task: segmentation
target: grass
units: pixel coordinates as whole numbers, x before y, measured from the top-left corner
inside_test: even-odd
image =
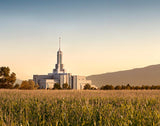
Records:
[[[81,91],[67,90],[69,91],[61,90],[33,90],[29,91],[23,90],[0,90],[0,125],[13,126],[21,125],[24,126],[57,126],[110,126],[145,126],[149,126],[160,125],[160,91],[156,90],[152,91],[153,90],[132,91],[134,90],[114,91],[116,90],[108,91]]]

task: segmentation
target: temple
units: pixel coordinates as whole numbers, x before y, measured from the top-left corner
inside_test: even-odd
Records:
[[[64,65],[62,63],[62,59],[63,53],[62,53],[60,45],[61,39],[59,39],[59,48],[57,52],[57,64],[55,65],[55,69],[53,69],[53,73],[48,73],[48,75],[33,75],[33,81],[37,84],[38,84],[41,89],[50,89],[54,88],[54,84],[56,83],[60,84],[61,88],[62,87],[64,83],[65,84],[67,83],[71,89],[77,89],[75,90],[83,89],[86,84],[90,84],[92,87],[97,88],[97,87],[91,84],[91,80],[86,80],[86,77],[84,76],[72,75],[71,73],[67,73],[64,68]]]

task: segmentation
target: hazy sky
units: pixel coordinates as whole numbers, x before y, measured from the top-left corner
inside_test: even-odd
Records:
[[[0,57],[0,66],[8,66],[17,74],[17,78],[24,79],[32,78],[33,74],[44,74],[51,73],[55,66],[58,47],[58,40],[59,36],[62,37],[63,62],[66,70],[72,74],[87,75],[97,74],[135,68],[160,63],[160,0],[0,0]]]

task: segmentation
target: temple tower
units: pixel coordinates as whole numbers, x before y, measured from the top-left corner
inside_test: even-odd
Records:
[[[59,50],[57,52],[57,64],[55,66],[55,70],[54,68],[53,73],[57,74],[60,73],[65,73],[65,69],[63,68],[62,59],[62,54],[63,54],[61,50],[61,44],[60,46],[61,42],[61,38],[59,38]]]

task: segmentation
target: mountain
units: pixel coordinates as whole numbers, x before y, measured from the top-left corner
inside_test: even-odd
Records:
[[[160,64],[156,65],[149,66],[142,68],[138,68],[129,70],[121,71],[116,72],[108,73],[101,74],[88,76],[87,79],[92,80],[92,84],[96,85],[97,87],[101,87],[103,85],[114,85],[112,86],[119,85],[128,85],[126,84],[135,85],[160,85]]]

